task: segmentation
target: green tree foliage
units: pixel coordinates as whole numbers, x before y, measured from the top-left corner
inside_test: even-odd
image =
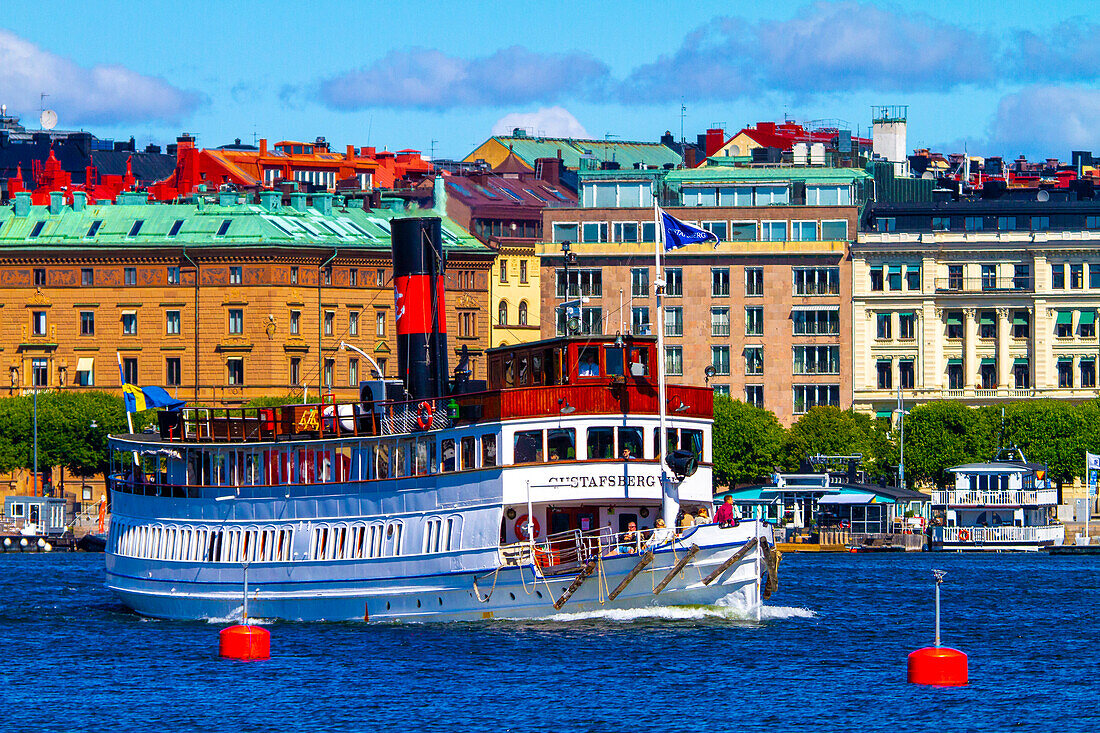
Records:
[[[267,408],[301,403],[301,396],[288,394],[280,396],[264,396],[251,399],[245,406],[247,408]]]
[[[1057,400],[1044,399],[1018,402],[1007,406],[1005,413],[1005,446],[1019,446],[1029,461],[1047,463],[1050,478],[1060,482],[1072,481],[1073,477],[1084,475],[1084,454],[1089,447],[1089,437],[1085,431],[1084,407]]]
[[[834,407],[821,406],[812,408],[795,422],[787,432],[783,449],[784,465],[788,470],[796,470],[802,459],[816,454],[829,455],[845,455],[862,454],[864,470],[874,473],[886,469],[881,463],[889,454],[884,427],[867,415]]]
[[[103,392],[41,392],[38,396],[38,470],[61,465],[74,475],[86,476],[101,473],[107,468],[109,460],[106,443],[107,434],[128,432],[122,398]],[[33,426],[34,396],[21,396],[0,399],[0,471],[33,467],[34,443]],[[145,414],[135,416],[135,429],[144,424]],[[97,427],[91,427],[93,420]]]
[[[989,460],[995,450],[999,420],[999,409],[995,414],[989,409],[972,409],[960,402],[948,400],[931,402],[911,409],[905,424],[905,454],[907,478],[930,480],[941,486],[946,482],[948,468],[966,463]]]
[[[29,466],[32,460],[30,453],[30,442],[25,439],[32,432],[32,423],[30,398],[21,397],[0,398],[0,472],[9,472],[15,469]]]
[[[746,403],[732,400],[727,396],[716,396],[714,400],[713,450],[714,480],[716,485],[729,486],[752,481],[769,474],[777,464],[783,443],[784,431],[773,413]]]

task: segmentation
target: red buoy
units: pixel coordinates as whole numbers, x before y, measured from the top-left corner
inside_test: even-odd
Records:
[[[234,659],[249,660],[270,659],[270,633],[262,627],[250,625],[235,625],[221,630],[219,634],[219,653],[221,657]]]
[[[908,654],[908,683],[938,686],[964,686],[968,684],[968,659],[966,654],[956,649],[945,647],[925,647]]]

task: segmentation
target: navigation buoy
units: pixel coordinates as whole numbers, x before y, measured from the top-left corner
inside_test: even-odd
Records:
[[[266,629],[248,623],[248,595],[247,576],[248,562],[243,564],[243,592],[242,623],[222,629],[219,633],[219,655],[224,658],[229,658],[243,660],[261,660],[270,658],[270,632]]]
[[[964,686],[968,684],[968,659],[966,654],[956,649],[940,646],[940,588],[945,572],[941,570],[932,570],[935,580],[935,640],[933,646],[919,649],[908,655],[908,674],[907,678],[909,683],[937,686]]]
[[[264,628],[253,625],[234,625],[221,630],[219,634],[219,653],[220,657],[246,660],[270,659],[270,633]]]

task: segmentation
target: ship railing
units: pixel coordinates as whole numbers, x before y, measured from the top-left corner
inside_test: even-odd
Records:
[[[444,429],[451,425],[447,399],[442,398],[387,402],[377,404],[325,402],[268,407],[218,408],[200,407],[182,408],[176,417],[170,413],[161,421],[161,438],[168,441],[255,442],[273,442],[298,439],[385,436]]]
[[[1005,525],[993,527],[969,526],[937,526],[932,528],[933,532],[932,537],[933,541],[954,543],[963,542],[974,544],[1020,542],[1056,542],[1065,537],[1065,529],[1063,525],[1036,526],[1023,526]]]
[[[680,536],[668,528],[647,528],[632,532],[612,533],[608,526],[586,531],[571,530],[536,539],[534,543],[523,541],[502,546],[500,552],[502,565],[519,565],[533,562],[542,570],[548,572],[565,571],[598,558],[619,555],[641,554],[650,549],[671,544]]]
[[[956,490],[939,490],[931,492],[933,504],[955,506],[1021,506],[1054,505],[1058,503],[1056,489],[1022,490]]]

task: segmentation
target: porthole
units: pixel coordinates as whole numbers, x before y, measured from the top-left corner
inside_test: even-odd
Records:
[[[391,606],[390,602],[387,602],[386,605],[386,609],[389,610],[390,610]]]
[[[420,608],[421,606],[421,602],[418,598],[417,603],[417,608]]]
[[[441,606],[443,605],[443,601],[441,597],[439,597],[438,600],[439,605]]]
[[[536,593],[537,597],[541,599],[543,597],[541,591],[536,591]]]

